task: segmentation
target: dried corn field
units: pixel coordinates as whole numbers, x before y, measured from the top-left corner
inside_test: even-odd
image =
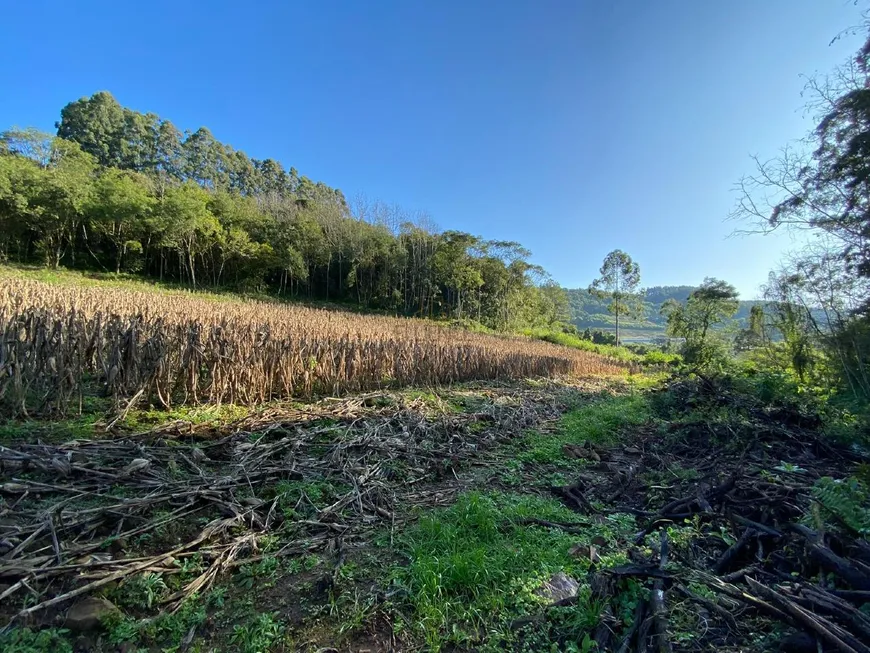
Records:
[[[0,351],[0,401],[6,414],[62,414],[80,411],[84,395],[98,391],[111,398],[118,409],[140,402],[169,407],[184,404],[213,403],[255,404],[269,400],[326,393],[335,394],[404,385],[432,386],[476,379],[601,375],[623,372],[626,364],[590,353],[523,338],[505,338],[452,329],[420,320],[371,316],[256,301],[214,301],[189,293],[161,293],[111,288],[56,285],[24,279],[0,278],[0,328],[4,334]]]

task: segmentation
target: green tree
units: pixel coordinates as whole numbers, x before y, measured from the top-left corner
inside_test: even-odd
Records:
[[[0,143],[7,156],[26,158],[36,164],[38,171],[28,164],[15,166],[19,175],[22,191],[16,191],[18,205],[24,209],[22,217],[26,218],[28,230],[36,236],[35,244],[47,265],[57,269],[68,248],[73,242],[82,218],[82,212],[92,189],[92,180],[95,169],[93,157],[82,151],[78,144],[32,130],[10,130],[0,135]],[[70,248],[74,257],[76,249]]]
[[[753,304],[750,309],[747,327],[739,332],[735,339],[735,349],[739,351],[747,351],[755,349],[766,344],[768,340],[767,333],[767,318],[764,308],[761,304]]]
[[[141,243],[139,239],[145,230],[145,222],[151,214],[155,203],[149,192],[146,180],[135,173],[108,167],[96,180],[93,191],[87,202],[86,212],[91,219],[93,228],[111,243],[114,250],[114,261],[116,273],[120,272],[123,261],[128,249],[132,246],[141,251]]]
[[[738,294],[733,286],[724,281],[707,277],[698,289],[692,291],[684,305],[672,299],[663,304],[661,312],[667,319],[667,332],[669,336],[685,339],[683,354],[685,361],[703,368],[723,361],[724,352],[721,340],[712,337],[711,328],[733,317],[739,307]]]
[[[192,286],[196,287],[196,257],[204,252],[222,228],[209,209],[209,194],[191,181],[181,185],[168,190],[159,205],[160,226],[163,238],[162,245],[176,249],[187,270],[188,277]]]
[[[77,143],[83,151],[93,156],[101,166],[119,166],[124,165],[123,140],[125,121],[124,110],[114,97],[106,91],[96,93],[89,98],[82,98],[66,105],[61,111],[61,120],[56,124],[58,137]]]
[[[589,293],[610,300],[609,311],[615,315],[616,329],[616,343],[620,343],[620,315],[636,315],[639,310],[639,299],[636,294],[640,281],[640,270],[638,264],[634,262],[628,254],[620,250],[614,250],[606,256],[599,272],[601,276],[592,282],[589,288]]]

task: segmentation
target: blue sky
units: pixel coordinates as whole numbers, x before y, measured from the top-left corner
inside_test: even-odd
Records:
[[[207,125],[218,138],[258,158],[271,157],[342,190],[428,211],[442,228],[465,230],[488,238],[520,241],[563,286],[587,286],[608,250],[626,249],[641,265],[644,285],[696,283],[710,275],[732,281],[749,298],[791,242],[787,237],[727,238],[736,225],[724,221],[734,202],[733,184],[751,169],[750,154],[768,156],[810,127],[801,109],[802,74],[828,70],[852,54],[860,44],[856,35],[828,44],[843,29],[859,22],[860,7],[848,0],[528,0],[352,1],[67,2],[4,2],[4,37],[0,42],[0,128],[16,125],[51,129],[63,104],[99,90],[110,90],[123,105],[167,117],[184,130]]]

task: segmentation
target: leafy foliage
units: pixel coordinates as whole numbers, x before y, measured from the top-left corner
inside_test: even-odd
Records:
[[[506,331],[531,326],[552,326],[568,320],[567,297],[540,267],[529,263],[531,253],[516,242],[483,239],[457,230],[438,233],[427,216],[361,197],[349,203],[341,191],[311,180],[271,159],[252,159],[217,140],[205,127],[184,134],[166,119],[124,108],[106,91],[68,104],[61,112],[57,137],[29,130],[10,130],[0,135],[0,260],[128,272],[197,287],[207,286],[343,302],[410,315],[473,321],[491,329]]]
[[[589,525],[587,535],[578,537],[559,531],[521,523],[528,518],[577,523],[578,516],[557,502],[532,496],[469,493],[460,496],[455,504],[445,509],[425,514],[416,525],[401,537],[400,546],[409,559],[409,565],[393,570],[394,582],[406,592],[413,614],[408,623],[433,651],[451,643],[468,645],[483,638],[485,623],[496,630],[491,637],[509,636],[507,627],[512,618],[535,609],[545,601],[534,590],[555,572],[578,573],[589,569],[591,561],[571,556],[569,550],[579,540],[588,544],[595,535],[610,537],[633,521],[615,514],[605,525]],[[590,588],[583,585],[579,605],[589,604]],[[594,616],[590,621],[594,625],[597,609],[588,605]],[[614,562],[604,559],[600,564]]]
[[[632,260],[630,256],[621,250],[614,250],[606,256],[600,270],[600,277],[594,280],[589,288],[589,293],[611,300],[607,310],[614,314],[616,322],[616,345],[620,343],[620,314],[626,314],[630,316],[639,314],[640,306],[636,292],[640,279],[640,270],[638,264]]]
[[[667,318],[668,324],[667,331],[669,335],[685,339],[682,353],[687,363],[707,367],[722,361],[726,353],[720,342],[714,338],[710,328],[731,318],[738,308],[737,291],[732,285],[717,279],[707,278],[701,286],[691,293],[685,305],[670,300],[663,305],[662,312]]]
[[[870,535],[870,491],[866,485],[854,477],[838,480],[828,477],[823,477],[817,481],[813,488],[813,497],[836,522],[844,525],[860,535]]]
[[[13,628],[0,634],[0,648],[6,653],[73,653],[73,648],[67,636],[68,631],[56,629],[45,629],[34,631],[28,628]]]

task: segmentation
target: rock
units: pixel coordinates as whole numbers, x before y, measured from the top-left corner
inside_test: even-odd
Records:
[[[600,455],[594,450],[584,444],[583,445],[565,444],[562,449],[564,455],[570,459],[586,459],[596,461],[600,461]]]
[[[563,572],[558,572],[536,590],[536,594],[546,599],[552,603],[557,603],[576,596],[579,589],[579,583],[575,580]]]
[[[99,628],[105,618],[119,612],[118,608],[107,599],[100,597],[88,597],[79,601],[70,608],[66,616],[65,627],[77,631],[85,631]]]
[[[121,472],[121,476],[129,476],[138,472],[147,470],[151,464],[149,460],[142,458],[135,458]]]
[[[597,551],[597,547],[593,544],[592,545],[576,544],[570,549],[570,554],[575,557],[587,559],[592,563],[596,563],[601,559]]]

